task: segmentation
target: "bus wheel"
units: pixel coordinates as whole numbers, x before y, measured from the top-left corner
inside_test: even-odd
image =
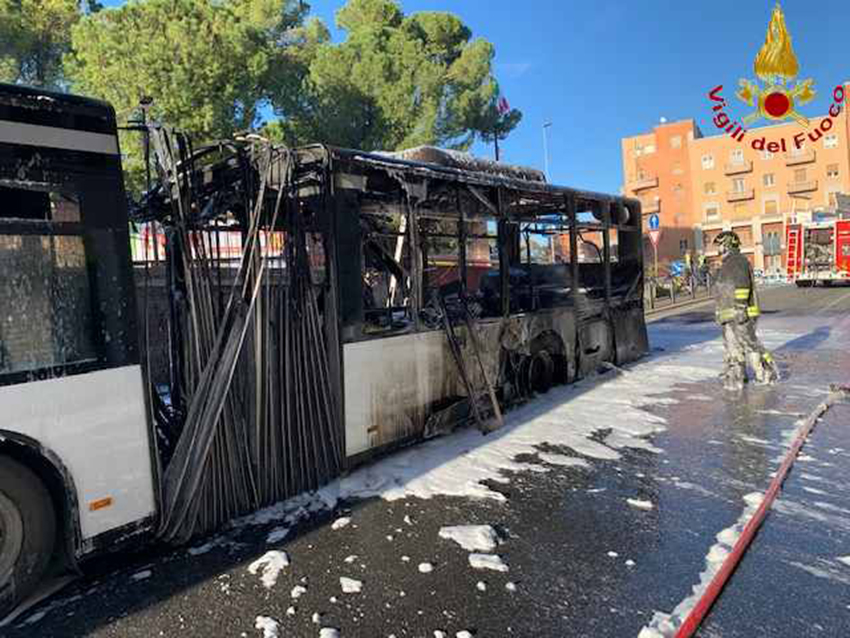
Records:
[[[528,384],[531,390],[537,393],[546,393],[551,387],[553,382],[554,372],[554,362],[552,358],[546,350],[540,350],[531,357],[528,375]]]
[[[13,609],[15,605],[28,596],[36,587],[46,571],[54,549],[56,530],[56,517],[49,493],[37,476],[24,466],[6,457],[0,457],[0,619]]]

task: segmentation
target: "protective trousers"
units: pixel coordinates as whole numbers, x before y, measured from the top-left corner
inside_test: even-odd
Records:
[[[723,375],[724,385],[730,389],[741,388],[747,379],[747,363],[753,369],[756,381],[760,383],[772,383],[778,380],[778,369],[772,356],[758,339],[756,332],[756,323],[754,319],[749,318],[742,322],[734,321],[723,324],[724,356],[724,370]]]

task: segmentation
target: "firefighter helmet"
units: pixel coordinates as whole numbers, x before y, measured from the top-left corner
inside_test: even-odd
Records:
[[[713,243],[725,249],[739,249],[741,244],[740,239],[736,233],[731,231],[723,231],[714,239]]]

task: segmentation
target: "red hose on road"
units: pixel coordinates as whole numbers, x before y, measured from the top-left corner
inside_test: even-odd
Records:
[[[697,630],[719,595],[727,581],[737,566],[747,549],[779,492],[786,477],[816,422],[834,403],[846,396],[849,388],[833,386],[826,400],[822,403],[808,416],[770,485],[760,505],[746,526],[731,552],[677,632],[674,638],[690,638]]]

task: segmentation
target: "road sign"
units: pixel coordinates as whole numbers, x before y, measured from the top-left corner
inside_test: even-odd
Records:
[[[653,229],[649,231],[649,236],[652,243],[655,248],[657,248],[659,240],[661,235],[661,231],[657,229]]]
[[[648,219],[648,226],[650,231],[658,231],[660,226],[660,222],[658,214],[651,214]],[[658,240],[653,240],[656,241]]]

